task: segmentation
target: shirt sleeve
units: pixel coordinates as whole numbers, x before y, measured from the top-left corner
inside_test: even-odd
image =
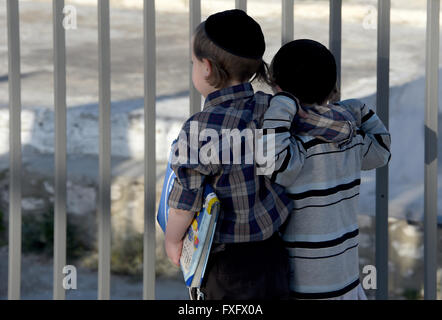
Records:
[[[179,137],[172,146],[173,158],[171,162],[171,167],[176,176],[172,189],[169,195],[168,201],[169,207],[188,211],[197,212],[201,210],[203,205],[203,200],[204,186],[208,177],[216,174],[220,166],[215,163],[210,163],[206,164],[202,163],[198,158],[191,155],[198,155],[201,148],[205,143],[198,140],[199,134],[204,125],[195,121],[198,125],[196,132],[191,132],[189,121],[184,124]],[[193,139],[197,138],[196,143]]]
[[[369,170],[381,167],[389,163],[391,157],[391,153],[390,149],[391,145],[391,136],[385,126],[373,110],[369,109],[367,105],[360,101],[355,99],[340,102],[345,106],[351,109],[356,116],[360,128],[360,132],[364,138],[363,143],[363,147],[361,151],[362,165],[362,170]]]
[[[294,100],[282,95],[279,95],[271,100],[269,107],[264,116],[263,123],[263,136],[258,139],[258,144],[263,147],[267,156],[271,155],[271,163],[266,163],[266,166],[258,166],[259,170],[274,182],[285,187],[291,185],[304,165],[305,155],[305,151],[299,138],[292,136],[290,129],[297,110],[297,105]]]
[[[274,104],[284,105],[284,100],[292,100],[296,110],[292,117],[289,119],[292,123],[291,132],[296,135],[314,136],[319,139],[327,142],[344,144],[349,143],[356,133],[356,128],[354,116],[349,112],[343,108],[331,105],[325,106],[316,105],[302,108],[309,116],[306,118],[300,117],[298,111],[301,107],[297,98],[288,92],[280,92],[272,98]]]
[[[295,134],[313,136],[319,139],[327,142],[344,144],[349,143],[356,133],[356,122],[352,114],[343,109],[333,105],[323,106],[316,105],[307,108],[308,118],[303,118],[299,116],[295,117],[294,126],[294,130]]]

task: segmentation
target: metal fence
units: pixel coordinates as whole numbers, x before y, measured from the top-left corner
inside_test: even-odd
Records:
[[[437,281],[437,136],[438,102],[439,24],[440,0],[427,0],[426,78],[425,163],[424,255],[425,275],[424,279],[425,299],[436,299]],[[10,135],[9,234],[8,299],[20,299],[21,247],[21,126],[20,40],[19,0],[7,0],[7,18],[9,81]],[[98,0],[99,92],[99,124],[100,136],[99,147],[98,236],[99,242],[98,299],[110,299],[110,249],[111,245],[110,184],[111,167],[110,76],[110,35],[109,0]],[[53,0],[53,41],[55,124],[55,191],[53,299],[65,299],[65,290],[62,285],[64,267],[66,263],[66,56],[65,31],[62,24],[64,0]],[[143,299],[155,299],[155,194],[156,172],[155,139],[156,55],[155,0],[144,0],[143,16],[144,20],[144,77],[145,151],[144,163],[145,189],[143,287]],[[388,166],[376,171],[376,239],[377,299],[388,299]],[[391,0],[378,0],[377,97],[377,113],[388,129],[389,117],[390,8]],[[330,0],[330,49],[336,57],[340,82],[341,66],[342,0]],[[294,39],[294,0],[282,0],[282,27],[281,34],[282,44]],[[201,0],[189,0],[190,36],[201,21]],[[201,96],[193,86],[190,77],[190,115],[200,110]],[[235,0],[235,7],[247,11],[247,0]]]

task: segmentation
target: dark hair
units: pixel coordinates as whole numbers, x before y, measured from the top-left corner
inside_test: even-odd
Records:
[[[213,43],[207,36],[204,29],[204,21],[195,29],[193,44],[193,51],[196,58],[201,61],[204,59],[208,59],[212,66],[212,74],[207,79],[208,83],[216,88],[222,88],[226,86],[230,80],[236,80],[242,82],[253,81],[256,79],[264,82],[269,83],[268,74],[268,66],[263,59],[255,59],[245,58],[231,54]]]
[[[273,59],[270,68],[270,77],[273,86],[278,85],[281,89],[294,95],[299,99],[301,103],[312,104],[322,104],[327,100],[334,90],[336,86],[337,77],[336,64],[333,54],[324,46],[318,42],[307,39],[302,39],[290,42],[283,46],[278,52]]]

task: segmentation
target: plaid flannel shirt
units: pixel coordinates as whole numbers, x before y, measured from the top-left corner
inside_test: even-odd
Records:
[[[245,160],[248,156],[247,152],[241,152],[241,162],[227,164],[223,161],[207,163],[199,160],[195,162],[189,161],[172,163],[172,168],[177,176],[169,197],[168,202],[170,207],[195,212],[200,211],[202,207],[204,184],[210,183],[221,202],[221,209],[214,241],[218,243],[247,242],[265,240],[274,234],[286,219],[293,206],[292,202],[285,194],[284,188],[279,185],[272,183],[265,175],[256,175],[256,165],[254,161],[248,164]],[[174,143],[172,151],[176,157],[184,150],[186,155],[193,156],[198,156],[201,150],[208,147],[211,139],[200,139],[200,135],[210,129],[223,139],[223,130],[229,129],[241,131],[247,129],[255,130],[261,127],[264,115],[272,96],[261,92],[254,93],[251,83],[245,83],[213,92],[207,97],[203,110],[190,117],[183,126],[178,141],[186,140],[185,144]],[[314,124],[315,120],[307,121],[309,130],[318,128]],[[224,159],[222,153],[227,150],[224,146],[218,150],[219,159]],[[228,148],[230,159],[234,158],[229,144]],[[329,136],[333,136],[334,132],[328,132]],[[246,150],[242,144],[241,151]],[[341,132],[335,131],[336,136]],[[192,126],[196,131],[192,132]]]
[[[313,136],[321,140],[328,142],[344,144],[349,143],[356,134],[356,130],[357,126],[355,117],[350,111],[338,104],[330,104],[326,106],[319,105],[305,106],[302,109],[308,113],[307,119],[299,116],[300,115],[294,117],[292,121],[291,130],[292,134]],[[297,98],[287,92],[280,92],[271,99],[282,96],[288,97],[296,103],[296,109],[300,109],[300,104]]]
[[[348,110],[336,104],[330,104],[326,106],[317,105],[306,108],[308,113],[308,118],[295,117],[293,124],[294,130],[294,134],[314,136],[321,140],[328,142],[335,142],[344,145],[350,142],[352,138],[356,135],[356,121],[352,113]]]

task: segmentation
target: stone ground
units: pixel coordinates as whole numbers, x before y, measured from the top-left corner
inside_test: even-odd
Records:
[[[22,73],[22,102],[24,108],[53,110],[52,43],[51,5],[49,1],[20,1]],[[344,1],[343,18],[342,97],[368,97],[376,91],[376,32],[373,19],[375,0],[361,1]],[[136,0],[134,8],[120,7],[113,1],[111,16],[112,101],[124,107],[130,105],[131,110],[143,107],[142,12],[137,9]],[[157,14],[157,101],[173,101],[188,94],[188,15],[185,5],[186,1],[159,2]],[[78,30],[67,30],[67,101],[69,109],[96,110],[98,93],[97,51],[97,14],[95,6],[79,5],[77,1],[65,1],[76,5],[78,17]],[[400,88],[424,75],[425,49],[425,1],[405,1],[393,0],[391,35],[391,84],[393,88]],[[389,223],[390,237],[390,296],[396,299],[422,297],[423,269],[422,229],[420,224],[391,218]],[[91,147],[92,152],[81,154],[73,152],[68,159],[68,168],[72,182],[70,193],[72,214],[93,219],[95,197],[94,188],[97,170],[96,148]],[[43,131],[52,129],[46,123],[31,123],[37,129],[24,140],[24,157],[27,168],[37,182],[35,186],[29,185],[28,204],[35,207],[40,199],[32,194],[43,188],[50,198],[51,186],[43,183],[53,178],[53,154],[39,154],[53,139],[53,133]],[[328,1],[295,1],[295,37],[310,37],[328,44]],[[52,263],[38,256],[23,256],[23,299],[50,298],[52,289]],[[124,179],[113,190],[119,205],[123,202],[135,198],[133,205],[139,213],[143,205],[139,189],[143,166],[141,160],[113,157],[114,179]],[[278,48],[280,41],[280,16],[279,1],[251,0],[249,4],[249,11],[263,27],[269,45],[265,58],[269,61]],[[157,279],[157,299],[186,299],[187,294],[175,269],[166,263],[160,245],[158,251],[159,270],[170,276]],[[8,102],[7,51],[6,24],[6,2],[0,2],[0,26],[5,32],[0,33],[0,109],[6,109]],[[374,221],[372,217],[361,214],[361,267],[374,264]],[[136,299],[141,297],[141,281],[115,275],[112,279],[112,298]],[[79,267],[79,291],[68,294],[68,298],[96,299],[96,272]],[[158,103],[157,118],[162,127],[170,124],[161,120],[173,116],[178,123],[187,117],[188,109],[186,104],[172,105],[172,110]],[[7,137],[0,126],[0,181],[0,188],[5,180],[2,176],[7,168]],[[0,252],[0,298],[6,298],[7,272],[7,255],[4,246]],[[233,1],[208,1],[203,1],[203,16],[232,6]],[[158,189],[162,181],[161,175],[164,164],[158,163]],[[439,229],[438,262],[441,267],[441,230]],[[7,193],[1,188],[0,200],[4,206],[7,201]],[[117,219],[123,219],[127,211],[122,211]],[[142,226],[142,220],[135,220],[138,227]],[[123,144],[131,143],[129,135]],[[34,146],[42,146],[37,153]],[[134,190],[126,194],[126,189]]]
[[[52,299],[52,295],[53,267],[52,262],[38,255],[24,255],[22,261],[22,273],[21,298],[25,300],[41,300]],[[66,294],[66,299],[73,300],[92,300],[97,299],[98,277],[98,273],[87,268],[77,267],[77,289],[68,290]],[[128,299],[133,300],[142,299],[142,279],[128,276],[112,274],[111,279],[111,299],[122,300]],[[163,300],[184,300],[188,299],[188,292],[181,279],[168,277],[158,277],[156,280],[156,299]],[[7,264],[1,262],[0,267],[0,299],[7,299]],[[0,261],[7,261],[7,247],[0,247]]]

